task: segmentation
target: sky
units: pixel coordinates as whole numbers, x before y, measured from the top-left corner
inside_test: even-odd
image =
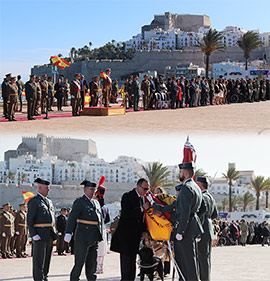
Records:
[[[236,170],[254,170],[256,176],[270,177],[270,167],[269,163],[270,147],[269,136],[257,135],[208,135],[190,134],[189,138],[196,151],[197,156],[196,167],[204,170],[210,176],[214,176],[217,172],[217,177],[221,177],[223,172],[224,174],[228,168],[228,163],[236,163]],[[89,135],[58,135],[62,137],[67,137],[82,139],[91,139],[95,141],[97,146],[98,156],[108,162],[114,161],[117,157],[123,155],[136,157],[146,162],[152,162],[157,161],[165,165],[175,165],[182,162],[183,154],[183,147],[186,140],[187,136],[182,134],[167,135],[163,134],[159,136],[155,135],[152,136],[136,135],[131,136],[127,135],[103,135],[89,133]],[[4,161],[4,151],[11,149],[16,149],[21,142],[21,136],[17,135],[9,135],[11,136],[0,137],[0,161]],[[37,136],[33,133],[32,136]]]
[[[32,65],[48,63],[50,56],[61,53],[66,57],[72,47],[79,48],[92,42],[93,47],[99,47],[112,40],[121,41],[126,41],[134,35],[140,33],[142,25],[149,24],[153,20],[154,14],[163,14],[168,11],[180,14],[205,14],[210,16],[212,27],[220,31],[229,25],[243,27],[248,30],[260,29],[261,32],[270,32],[270,23],[269,18],[270,0],[261,0],[257,2],[253,0],[228,0],[224,1],[208,0],[191,0],[187,1],[179,0],[138,0],[134,1],[116,0],[0,0],[0,77],[1,81],[5,74],[11,72],[15,75],[21,74],[24,80],[28,79]]]

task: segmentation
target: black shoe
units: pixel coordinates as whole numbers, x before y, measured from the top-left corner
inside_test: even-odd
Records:
[[[12,121],[18,121],[14,118],[12,118]]]
[[[2,254],[2,258],[5,259],[8,257],[4,254]]]
[[[23,256],[22,255],[18,255],[16,254],[17,259],[18,258],[22,258]]]
[[[8,119],[10,121],[14,121],[12,119]]]

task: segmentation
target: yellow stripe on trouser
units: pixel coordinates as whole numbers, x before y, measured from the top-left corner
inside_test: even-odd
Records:
[[[85,224],[94,225],[98,225],[98,222],[96,221],[90,221],[79,219],[77,219],[77,222]]]

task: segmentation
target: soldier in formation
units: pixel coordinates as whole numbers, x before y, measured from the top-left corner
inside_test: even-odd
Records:
[[[80,83],[80,74],[78,73],[76,74],[75,75],[75,79],[71,82],[70,87],[71,100],[72,110],[72,115],[75,116],[79,116],[80,97],[81,86]]]
[[[25,85],[25,92],[27,103],[27,112],[28,120],[35,120],[33,116],[35,115],[36,104],[37,100],[37,85],[35,81],[35,75],[30,75],[30,79]]]

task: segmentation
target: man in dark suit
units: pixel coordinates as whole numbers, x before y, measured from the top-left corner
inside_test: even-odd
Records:
[[[198,258],[199,262],[200,280],[203,281],[210,281],[211,265],[211,259],[212,241],[214,238],[214,232],[213,228],[212,219],[217,218],[218,214],[216,204],[214,199],[208,191],[208,179],[205,177],[197,177],[196,182],[200,188],[202,192],[202,199],[204,202],[206,207],[206,211],[202,217],[201,220],[204,232],[201,237],[201,239],[198,244]]]
[[[147,209],[148,205],[144,203],[143,198],[149,190],[149,185],[146,179],[141,178],[137,183],[137,187],[130,191],[126,193],[122,196],[121,205],[121,214],[118,226],[112,238],[111,245],[111,250],[120,253],[121,277],[122,281],[134,280],[136,275],[136,257],[139,250],[139,245],[141,238],[147,238],[146,229],[146,225],[144,219],[144,208]]]
[[[171,109],[175,109],[176,97],[179,89],[176,82],[176,77],[174,77],[172,78],[171,91]]]
[[[33,279],[36,281],[47,281],[52,251],[53,249],[53,241],[57,239],[57,235],[54,229],[54,208],[50,199],[47,198],[50,188],[49,186],[50,182],[39,178],[34,181],[38,184],[38,194],[34,197],[29,200],[28,204],[28,208],[27,223],[30,235],[32,238],[33,246]]]
[[[67,222],[66,213],[66,208],[62,208],[59,216],[57,217],[56,222],[56,228],[58,236],[58,255],[66,255],[63,253],[65,249],[65,245],[64,236]]]
[[[194,182],[192,178],[194,175],[194,165],[191,161],[187,163],[183,163],[179,165],[180,171],[180,180],[183,184],[177,197],[176,208],[176,212],[177,218],[175,236],[174,242],[175,256],[176,261],[186,281],[187,280],[199,280],[198,269],[198,264],[196,254],[196,243],[195,238],[199,237],[203,232],[202,226],[198,217],[197,214],[201,205],[202,199],[202,194],[198,185]],[[180,275],[180,280],[184,280],[183,279]]]
[[[93,199],[96,189],[96,183],[85,180],[80,184],[84,186],[84,195],[74,201],[71,213],[69,214],[65,236],[64,240],[68,243],[70,242],[72,234],[74,235],[75,263],[70,275],[70,281],[78,281],[84,264],[85,264],[86,280],[96,280],[97,252],[98,242],[102,240],[102,216],[100,204],[97,200]]]
[[[139,93],[140,89],[140,85],[138,76],[135,76],[131,86],[131,96],[133,97],[133,101],[134,111],[138,111],[139,109],[138,110],[139,97],[140,97]]]

